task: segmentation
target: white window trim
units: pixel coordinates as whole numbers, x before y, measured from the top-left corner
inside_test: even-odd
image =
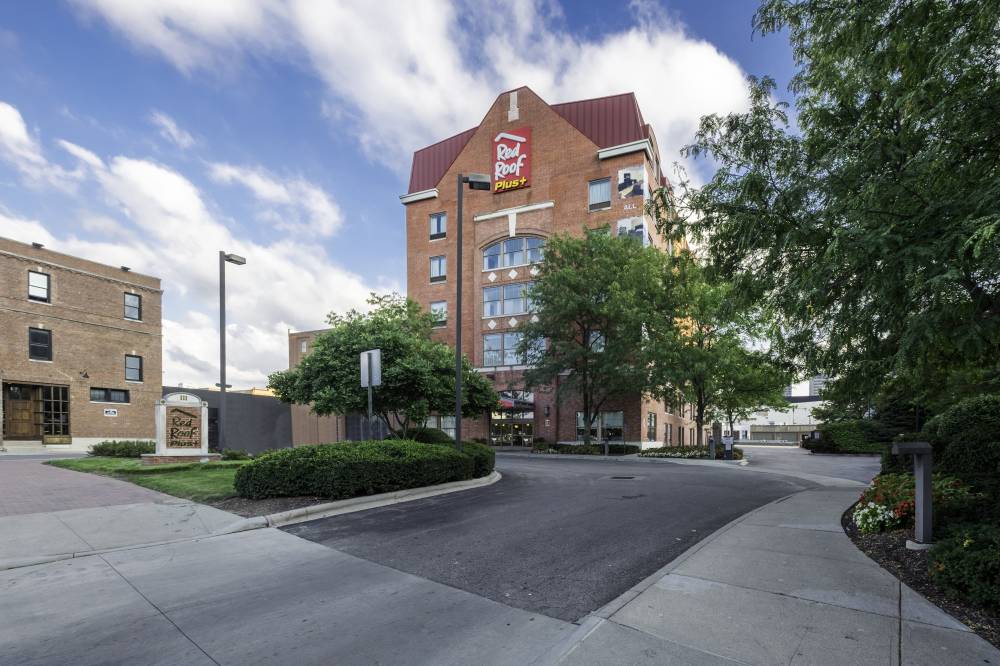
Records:
[[[644,151],[650,162],[653,162],[652,144],[648,138],[636,141],[600,149],[597,152],[598,158],[602,160],[641,151]]]

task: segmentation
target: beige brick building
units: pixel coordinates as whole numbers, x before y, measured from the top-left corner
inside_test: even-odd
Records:
[[[543,259],[545,239],[555,233],[582,234],[584,229],[610,225],[612,233],[633,235],[668,252],[673,250],[643,212],[651,190],[665,183],[654,132],[644,120],[633,93],[551,106],[526,87],[500,94],[478,126],[415,152],[408,191],[401,199],[406,209],[408,295],[440,317],[439,339],[454,344],[455,285],[452,280],[456,258],[456,174],[483,173],[491,175],[491,191],[465,191],[463,241],[463,351],[480,371],[490,378],[501,393],[503,409],[476,420],[463,421],[463,436],[499,444],[526,444],[541,436],[549,442],[582,439],[580,408],[576,400],[555,400],[555,386],[528,394],[521,379],[526,365],[515,353],[519,324],[532,316],[525,289],[536,273],[534,265]],[[605,438],[650,446],[693,442],[695,433],[690,408],[672,407],[636,394],[605,407],[597,427]],[[435,422],[447,430],[454,422],[446,415]]]
[[[346,439],[347,426],[345,417],[340,415],[320,416],[313,413],[308,405],[291,404],[292,440],[293,446],[336,442]],[[310,351],[313,340],[322,330],[289,332],[289,368],[295,368]]]
[[[37,244],[25,244],[0,237],[0,379],[2,383],[3,439],[8,446],[32,443],[83,450],[104,439],[154,439],[154,402],[162,396],[162,369],[161,291],[159,279],[136,273],[125,267],[109,266],[48,250]]]

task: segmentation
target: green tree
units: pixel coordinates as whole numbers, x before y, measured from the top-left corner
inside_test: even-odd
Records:
[[[366,314],[353,309],[344,315],[331,313],[328,318],[331,329],[316,336],[312,350],[296,368],[269,375],[269,385],[281,401],[298,404],[309,404],[318,415],[360,413],[367,412],[367,389],[360,387],[359,356],[364,351],[377,348],[382,350],[382,384],[374,389],[373,410],[395,436],[399,436],[412,426],[419,425],[432,413],[451,414],[454,410],[454,349],[431,338],[432,317],[415,302],[397,295],[373,296],[367,301],[374,307]],[[463,417],[480,417],[497,404],[497,396],[490,383],[465,360],[463,378]]]
[[[771,361],[763,352],[750,350],[747,345],[758,328],[749,310],[739,311],[731,296],[732,286],[715,278],[686,248],[668,258],[664,265],[666,273],[660,282],[664,287],[647,323],[651,392],[666,401],[673,401],[678,394],[694,407],[694,415],[697,426],[696,444],[702,447],[705,424],[717,418],[728,417],[731,431],[736,418],[749,414],[763,406],[785,404],[780,392],[787,383],[787,372]]]
[[[776,361],[764,352],[749,350],[740,346],[719,367],[720,372],[717,381],[718,388],[716,402],[718,413],[727,423],[729,431],[735,435],[735,424],[739,421],[748,420],[757,411],[764,408],[784,409],[788,407],[788,402],[784,395],[784,388],[793,377],[792,369]]]
[[[750,111],[704,118],[687,155],[709,157],[718,168],[704,187],[682,189],[674,233],[687,227],[706,242],[713,265],[733,280],[739,298],[768,303],[780,317],[782,350],[809,368],[837,377],[833,393],[858,406],[877,393],[887,377],[905,378],[927,398],[944,386],[961,395],[964,381],[997,389],[1000,336],[1000,124],[996,120],[1000,102],[1000,1],[944,2],[937,0],[801,0],[766,0],[755,16],[755,30],[763,34],[783,31],[789,36],[798,68],[790,88],[796,97],[796,131],[790,130],[785,105],[772,99],[773,80],[750,78]]]
[[[547,240],[545,260],[530,292],[537,321],[524,323],[521,351],[529,356],[531,367],[525,374],[525,383],[531,387],[553,384],[559,378],[559,399],[577,395],[582,403],[585,443],[591,443],[590,431],[603,407],[611,400],[645,391],[649,370],[643,331],[651,306],[657,301],[664,254],[631,238],[612,237],[607,227],[588,231],[581,236],[555,235]]]

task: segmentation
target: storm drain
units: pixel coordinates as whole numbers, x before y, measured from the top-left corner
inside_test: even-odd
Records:
[[[631,480],[636,478],[633,476],[612,476],[611,479],[622,480]]]

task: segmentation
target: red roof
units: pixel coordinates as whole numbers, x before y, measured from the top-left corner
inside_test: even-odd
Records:
[[[644,121],[633,92],[605,97],[551,105],[552,109],[599,147],[606,148],[648,138],[650,129]],[[441,179],[478,128],[475,127],[415,152],[412,165],[408,193],[418,192],[436,187]]]

